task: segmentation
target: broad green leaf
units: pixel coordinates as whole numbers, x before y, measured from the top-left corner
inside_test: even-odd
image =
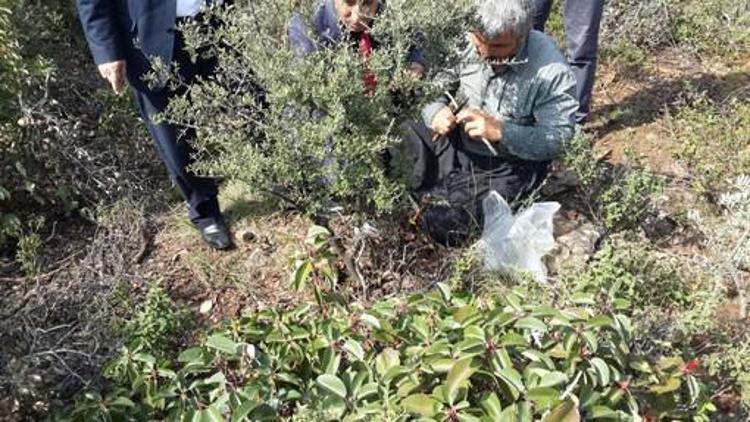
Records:
[[[311,348],[316,351],[330,346],[330,344],[329,340],[324,337],[320,336],[319,336],[315,338],[311,344]]]
[[[316,380],[317,385],[329,392],[342,399],[346,399],[347,395],[347,389],[345,385],[342,380],[338,377],[334,375],[328,374],[324,374],[319,376]]]
[[[460,323],[464,323],[470,318],[476,315],[478,311],[475,307],[471,306],[465,306],[458,309],[453,315],[454,319]]]
[[[312,273],[314,268],[312,262],[309,260],[298,260],[295,265],[295,269],[292,275],[292,286],[296,291],[300,291],[305,285],[309,279]]]
[[[156,363],[156,359],[153,355],[145,353],[138,353],[133,356],[134,360],[142,362],[151,365],[155,365]]]
[[[378,355],[376,359],[376,369],[379,375],[383,376],[392,368],[400,365],[400,360],[399,353],[395,350],[391,348],[387,348]]]
[[[522,401],[512,405],[505,408],[497,422],[532,422],[529,402]]]
[[[599,385],[603,387],[609,385],[610,381],[610,370],[608,364],[600,358],[596,357],[591,359],[590,364],[594,368],[596,373],[599,380]]]
[[[543,364],[548,370],[554,370],[555,366],[554,362],[546,354],[539,351],[533,350],[527,350],[522,352],[522,355],[528,359],[534,362],[538,362]]]
[[[323,400],[321,407],[322,412],[321,419],[327,421],[338,421],[342,420],[343,416],[346,412],[347,408],[347,404],[345,400],[337,396],[329,396]],[[280,420],[277,417],[276,421]]]
[[[682,358],[678,357],[662,357],[658,362],[658,366],[661,370],[666,371],[674,370],[683,366],[684,362]]]
[[[513,400],[517,400],[521,393],[523,393],[525,390],[521,375],[512,367],[508,367],[496,372],[496,374],[500,379],[508,388]]]
[[[434,361],[435,362],[430,363],[430,367],[434,372],[439,373],[447,373],[453,368],[455,360],[450,359],[446,358],[442,358]]]
[[[365,313],[363,314],[362,314],[360,318],[362,322],[371,327],[375,329],[380,329],[381,327],[380,321],[375,317],[372,315]]]
[[[485,352],[486,346],[485,341],[486,340],[474,337],[466,338],[455,346],[456,351],[463,354],[468,354],[473,353],[473,354]]]
[[[538,387],[536,388],[529,389],[526,395],[527,399],[535,403],[536,403],[538,409],[546,408],[552,405],[559,398],[560,392],[553,388],[545,387]]]
[[[613,301],[613,304],[616,310],[621,311],[625,311],[629,309],[632,305],[631,301],[626,299],[618,298]]]
[[[506,312],[502,309],[496,309],[490,313],[487,319],[487,326],[491,326],[496,325],[500,327],[503,327],[515,321],[517,318],[514,314]]]
[[[597,328],[609,326],[612,326],[614,322],[609,316],[600,315],[589,319],[586,323],[586,328],[590,329],[591,328]]]
[[[350,339],[345,342],[343,349],[349,353],[351,361],[360,361],[364,360],[365,353],[360,344],[356,340]]]
[[[412,372],[412,370],[406,367],[399,365],[397,365],[390,368],[383,376],[383,380],[388,383],[397,378],[401,376],[406,375]]]
[[[217,372],[210,377],[203,380],[202,383],[203,385],[222,384],[226,382],[226,378],[224,374],[221,372]]]
[[[451,356],[451,344],[445,339],[437,341],[429,347],[424,350],[424,355],[427,356],[436,355]]]
[[[232,355],[236,355],[238,350],[238,344],[226,337],[217,334],[212,336],[208,337],[206,344],[209,347],[225,353]]]
[[[464,338],[466,339],[471,338],[476,339],[480,339],[483,343],[486,337],[485,332],[482,328],[476,325],[469,325],[464,330]]]
[[[612,409],[606,406],[599,405],[595,405],[588,409],[587,413],[587,417],[591,419],[612,419],[619,420],[619,413]]]
[[[523,309],[521,303],[522,298],[516,293],[515,292],[513,293],[507,294],[504,298],[506,303],[516,312],[520,312],[524,310]]]
[[[492,392],[485,396],[480,402],[481,407],[489,417],[493,420],[499,420],[502,412],[502,406],[500,401],[496,393]]]
[[[500,340],[500,344],[504,347],[519,346],[527,346],[528,344],[527,338],[513,331],[510,331],[503,335]]]
[[[464,358],[455,363],[448,374],[445,385],[447,390],[446,393],[450,404],[452,405],[456,397],[459,388],[465,384],[471,376],[475,373],[477,369],[473,364],[473,358]]]
[[[532,311],[530,316],[539,317],[550,317],[561,316],[560,311],[548,305],[544,305],[536,307]]]
[[[193,415],[192,422],[223,422],[224,419],[220,412],[215,406],[210,406],[203,410],[198,411]]]
[[[323,371],[328,374],[333,374],[337,373],[340,364],[341,356],[332,348],[328,348],[323,352],[322,365]]]
[[[615,315],[615,320],[617,324],[617,329],[622,337],[626,342],[631,340],[633,329],[631,320],[627,316],[620,314]]]
[[[182,352],[178,357],[178,361],[182,363],[193,363],[202,362],[203,349],[199,347],[190,348]]]
[[[135,407],[135,403],[133,402],[128,398],[123,396],[120,396],[113,400],[112,400],[111,404],[112,406],[123,407],[131,408]]]
[[[410,413],[420,415],[426,417],[434,417],[440,412],[441,405],[437,400],[425,394],[415,394],[405,398],[401,403],[404,410]]]
[[[278,379],[283,382],[300,387],[303,385],[303,380],[295,374],[286,372],[278,372],[277,375]]]
[[[415,390],[419,385],[419,381],[417,380],[411,379],[411,376],[403,379],[397,383],[397,395],[400,397],[405,397]]]
[[[413,322],[411,324],[411,329],[423,340],[428,340],[430,337],[430,333],[425,320],[424,317],[419,316],[414,318]]]
[[[574,303],[584,305],[596,305],[596,301],[593,294],[587,293],[577,293],[575,294],[574,294],[572,299]]]
[[[653,372],[650,365],[646,360],[642,358],[638,358],[630,362],[629,366],[633,369],[637,370],[637,371],[649,374]]]
[[[587,345],[592,353],[596,353],[598,350],[599,345],[598,342],[597,335],[594,333],[590,331],[585,331],[581,333],[581,337],[585,340]]]
[[[244,402],[232,412],[232,422],[239,422],[247,420],[246,418],[255,407],[258,406],[258,403],[254,401],[249,400]]]
[[[581,419],[578,407],[572,399],[569,399],[564,401],[551,410],[552,411],[543,418],[542,422],[580,422]]]
[[[257,406],[253,409],[246,420],[254,421],[274,421],[278,420],[278,415],[275,409],[269,405],[264,403]]]
[[[378,384],[376,383],[368,383],[361,387],[361,388],[357,394],[357,398],[358,400],[375,395],[378,393]]]
[[[557,371],[553,371],[548,373],[542,377],[539,383],[538,387],[554,387],[565,383],[568,379],[567,375],[561,372]]]
[[[679,389],[681,385],[681,379],[674,377],[669,377],[663,384],[651,387],[650,391],[658,395],[661,395],[673,392]]]
[[[450,303],[451,298],[452,296],[450,287],[444,283],[437,283],[437,286],[441,294],[441,296],[443,300],[446,304]]]
[[[537,318],[533,317],[525,317],[516,322],[514,326],[519,329],[525,329],[541,331],[546,331],[548,327],[544,322]]]

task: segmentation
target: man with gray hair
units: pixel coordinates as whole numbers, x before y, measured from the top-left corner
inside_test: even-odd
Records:
[[[533,29],[534,0],[479,0],[474,28],[469,32],[457,66],[444,72],[445,95],[423,109],[423,121],[414,124],[405,138],[402,158],[411,172],[416,195],[425,206],[422,216],[421,226],[437,241],[447,244],[462,243],[482,221],[482,200],[493,190],[510,202],[528,194],[545,179],[551,160],[559,156],[575,132],[574,114],[578,108],[574,76],[554,41],[546,35]]]

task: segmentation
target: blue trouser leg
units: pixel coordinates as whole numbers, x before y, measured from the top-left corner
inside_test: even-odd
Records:
[[[580,105],[576,115],[576,119],[580,124],[587,119],[590,112],[591,101],[598,58],[599,31],[603,12],[604,0],[566,0],[564,7],[565,28],[567,40],[567,56],[577,82],[577,98]],[[554,0],[536,0],[536,9],[534,28],[543,32]]]
[[[577,95],[579,102],[579,109],[576,115],[576,120],[580,123],[585,121],[590,113],[591,101],[595,78],[598,56],[598,50],[600,26],[603,12],[604,0],[566,0],[564,13],[567,38],[567,52],[569,61],[577,81]]]
[[[553,2],[553,0],[536,0],[535,2],[536,12],[534,18],[534,29],[543,32],[545,28],[547,20],[548,20]]]
[[[184,94],[184,88],[175,92],[168,89],[151,89],[136,78],[130,81],[142,116],[156,145],[159,154],[171,177],[189,206],[189,217],[194,224],[201,228],[216,223],[223,222],[217,198],[218,190],[214,179],[197,176],[188,169],[192,163],[194,151],[190,143],[195,137],[195,131],[164,122],[156,123],[153,119],[154,115],[165,111],[171,98]],[[194,82],[197,77],[206,77],[214,71],[214,63],[200,59],[195,63],[191,61],[184,47],[181,37],[177,35],[175,42],[173,61],[178,64],[181,79],[188,85]],[[134,51],[129,60],[128,75],[140,75],[148,72],[148,65],[142,55]]]
[[[187,169],[192,163],[193,150],[188,142],[194,137],[194,132],[165,123],[155,123],[152,118],[156,114],[164,111],[168,102],[168,97],[163,94],[148,93],[135,90],[135,94],[141,114],[154,140],[159,154],[171,177],[187,202],[189,207],[189,218],[200,228],[221,221],[221,216],[217,196],[217,186],[213,179],[196,176]]]

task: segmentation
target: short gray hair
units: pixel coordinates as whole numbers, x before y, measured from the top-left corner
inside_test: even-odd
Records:
[[[531,31],[536,7],[533,0],[478,0],[477,18],[479,26],[478,30],[487,38],[495,38],[500,35],[509,31],[518,39],[525,39]]]

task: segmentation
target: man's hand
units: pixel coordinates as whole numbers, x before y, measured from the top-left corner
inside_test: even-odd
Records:
[[[434,117],[431,124],[431,130],[435,133],[436,137],[445,136],[449,134],[456,126],[457,122],[456,117],[450,107],[446,106],[440,110]]]
[[[101,76],[109,82],[113,90],[117,95],[121,95],[125,91],[126,73],[126,63],[123,59],[118,61],[112,62],[99,65],[98,68]]]
[[[457,124],[464,124],[464,129],[470,138],[477,140],[485,140],[491,142],[498,142],[502,141],[503,135],[503,129],[501,121],[481,110],[477,109],[464,109],[456,118]]]

